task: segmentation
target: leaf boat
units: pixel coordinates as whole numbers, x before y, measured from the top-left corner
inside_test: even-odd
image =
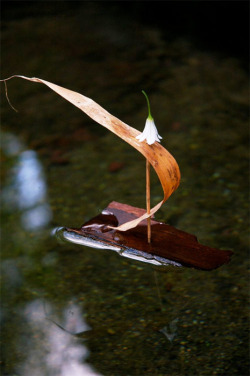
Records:
[[[151,219],[152,239],[150,245],[147,241],[147,223],[144,219],[138,226],[123,232],[116,229],[124,223],[140,217],[146,210],[117,202],[112,202],[100,214],[86,222],[80,229],[65,228],[63,235],[68,241],[96,248],[109,249],[117,252],[122,256],[138,260],[160,266],[170,265],[191,267],[204,270],[212,270],[230,261],[231,251],[220,250],[200,244],[195,236],[164,223]]]
[[[152,166],[158,175],[163,191],[163,199],[149,211],[121,203],[111,202],[101,214],[87,222],[79,229],[65,229],[65,237],[73,242],[94,247],[111,249],[117,251],[124,256],[163,265],[171,263],[177,266],[187,266],[207,270],[212,270],[230,261],[232,251],[220,250],[201,245],[194,236],[163,223],[151,219],[152,233],[152,243],[147,243],[146,228],[147,218],[152,218],[157,211],[178,187],[180,182],[180,172],[179,167],[175,159],[160,143],[156,142],[152,145],[138,141],[139,131],[112,115],[91,99],[83,95],[42,79],[16,75],[4,80],[6,85],[7,80],[16,77],[45,85],[81,110],[98,123],[114,133],[141,153]]]

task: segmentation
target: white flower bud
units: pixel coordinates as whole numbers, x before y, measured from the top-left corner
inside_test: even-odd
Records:
[[[137,139],[141,142],[145,140],[150,145],[154,144],[157,140],[159,143],[162,138],[158,133],[157,129],[155,125],[153,117],[151,115],[150,105],[148,97],[146,93],[142,89],[142,92],[144,95],[147,101],[148,109],[148,117],[146,120],[145,128],[144,128],[143,132],[136,137],[136,139]]]
[[[153,119],[152,117],[150,118],[148,117],[146,121],[145,127],[142,133],[136,137],[140,142],[144,141],[145,140],[150,145],[154,144],[157,140],[158,143],[162,137],[159,135]]]

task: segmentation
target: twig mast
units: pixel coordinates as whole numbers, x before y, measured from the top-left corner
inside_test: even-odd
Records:
[[[150,164],[148,160],[146,158],[146,206],[147,214],[150,214],[150,176]],[[150,245],[151,241],[151,217],[148,217],[147,220],[147,236],[148,242]]]
[[[157,141],[160,142],[161,136],[159,135],[152,116],[151,113],[149,100],[147,95],[142,89],[142,92],[146,98],[148,107],[148,118],[147,116],[145,127],[143,132],[138,136],[137,137],[141,143],[143,141],[146,139],[146,142],[150,145],[154,144],[156,140]],[[147,214],[150,214],[150,164],[147,158],[146,161],[146,206]],[[151,217],[148,217],[147,222],[147,233],[148,243],[151,243]]]
[[[146,161],[146,206],[147,214],[150,214],[151,203],[150,200],[150,164],[147,158]],[[147,220],[147,238],[149,245],[151,242],[151,217],[148,217]],[[146,98],[148,107],[148,118],[146,119],[153,120],[151,113],[150,104],[147,94],[142,90],[142,92]]]

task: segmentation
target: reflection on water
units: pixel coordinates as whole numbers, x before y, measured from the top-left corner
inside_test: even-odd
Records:
[[[35,152],[31,150],[28,150],[21,153],[20,155],[16,173],[15,182],[18,192],[18,204],[21,209],[25,209],[34,206],[44,198],[46,194],[46,186],[43,177],[42,168],[38,160]]]
[[[26,359],[21,367],[21,376],[41,376],[46,374],[56,376],[96,376],[100,375],[90,366],[84,363],[89,354],[87,347],[78,341],[70,332],[75,334],[89,330],[89,326],[85,323],[81,309],[75,304],[70,303],[65,308],[63,312],[63,319],[59,326],[56,322],[60,322],[58,315],[53,314],[53,305],[38,299],[27,304],[24,310],[24,316],[32,333],[34,334],[30,340],[28,352]]]
[[[48,203],[47,202],[47,190],[44,172],[41,164],[38,159],[36,151],[30,150],[26,150],[22,151],[23,148],[17,137],[8,134],[4,137],[6,138],[5,147],[5,153],[10,156],[18,155],[16,165],[12,168],[11,173],[10,184],[5,187],[3,191],[3,201],[8,207],[8,208],[13,210],[17,209],[21,210],[21,223],[24,229],[33,231],[45,227],[50,222],[51,216],[51,211]]]
[[[171,343],[176,336],[177,332],[177,324],[179,320],[177,317],[176,319],[172,320],[169,324],[169,326],[166,326],[161,329],[160,328],[160,332],[164,334]]]

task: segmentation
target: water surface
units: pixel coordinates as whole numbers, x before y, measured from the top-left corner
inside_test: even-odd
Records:
[[[232,262],[212,272],[207,272],[170,266],[161,271],[151,265],[119,257],[115,252],[85,247],[64,242],[54,236],[53,229],[59,226],[77,227],[97,214],[113,200],[141,207],[145,205],[145,165],[143,157],[130,147],[42,85],[16,79],[8,83],[9,98],[19,113],[12,110],[2,94],[2,221],[2,306],[1,311],[2,375],[77,375],[137,376],[184,375],[248,375],[248,314],[247,310],[248,284],[248,148],[248,79],[240,58],[208,49],[199,49],[191,40],[179,35],[167,38],[167,31],[122,12],[113,5],[109,8],[91,3],[45,11],[46,7],[8,17],[3,24],[2,41],[3,45],[2,76],[6,77],[14,73],[43,78],[89,96],[113,114],[132,126],[143,130],[146,114],[145,99],[140,92],[143,88],[150,96],[152,112],[164,145],[177,159],[182,175],[181,185],[157,214],[157,219],[196,235],[201,242],[209,246],[234,250]],[[152,175],[152,204],[159,202],[162,193],[157,177]],[[114,169],[114,162],[119,162],[118,167]]]

